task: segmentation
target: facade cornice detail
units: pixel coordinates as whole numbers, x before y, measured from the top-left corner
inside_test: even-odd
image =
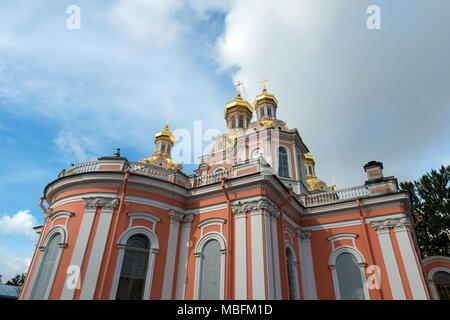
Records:
[[[411,225],[407,218],[406,217],[402,217],[400,218],[388,218],[384,219],[374,220],[370,222],[373,228],[378,232],[387,231],[389,227],[390,228],[402,228],[404,227],[409,228]]]
[[[97,197],[85,197],[81,199],[83,199],[84,205],[87,209],[93,210],[97,208],[97,207],[101,207],[107,209],[112,210],[116,207],[117,207],[119,203],[119,199],[115,198]]]

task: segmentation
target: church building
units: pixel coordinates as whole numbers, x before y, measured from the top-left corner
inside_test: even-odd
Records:
[[[449,299],[450,257],[422,257],[415,234],[417,223],[408,193],[399,191],[397,178],[383,175],[383,163],[371,160],[356,170],[365,170],[366,178],[359,186],[343,189],[327,184],[316,176],[315,167],[316,161],[297,130],[278,118],[278,100],[265,86],[252,103],[244,99],[238,91],[236,97],[225,105],[226,133],[216,136],[210,152],[202,156],[195,174],[185,175],[182,165],[172,160],[171,152],[176,140],[167,123],[155,136],[155,150],[151,156],[133,162],[121,156],[119,150],[113,155],[69,167],[45,187],[40,204],[44,212],[44,224],[35,228],[39,237],[19,299],[87,299],[173,299],[184,300],[207,299],[267,299],[318,300],[351,299],[360,300],[401,299]]]

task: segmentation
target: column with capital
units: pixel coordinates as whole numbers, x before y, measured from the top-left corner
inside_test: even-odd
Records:
[[[83,199],[85,209],[79,230],[78,231],[77,239],[74,247],[70,263],[71,266],[76,266],[81,269],[85,257],[85,253],[93,224],[95,215],[98,207],[101,207],[108,198],[98,197],[87,197]],[[72,300],[74,296],[76,288],[69,287],[65,281],[62,293],[60,299],[65,300]],[[66,281],[69,279],[70,275],[68,273]],[[109,200],[113,200],[110,197]]]
[[[162,296],[162,300],[171,300],[172,296],[173,279],[175,266],[175,259],[177,255],[176,248],[177,250],[178,235],[179,225],[183,217],[183,213],[177,212],[171,209],[168,214],[170,221],[170,227],[169,231],[167,251],[166,256],[166,261],[164,275]]]
[[[246,222],[247,218],[246,214],[250,209],[248,205],[238,203],[233,205],[232,206],[232,212],[234,213],[235,221],[235,250],[234,256],[235,268],[235,299],[242,300],[247,299],[247,243]]]
[[[178,266],[177,276],[176,287],[175,299],[180,300],[184,300],[185,298],[186,276],[187,270],[188,256],[190,239],[191,223],[194,218],[194,214],[188,214],[183,217],[181,221],[182,223],[182,230],[180,240],[180,246]]]
[[[429,300],[428,292],[426,288],[425,280],[419,264],[416,250],[414,249],[413,242],[410,232],[411,226],[408,218],[404,217],[398,219],[394,226],[393,226],[404,265],[414,300]]]
[[[394,300],[405,300],[406,298],[405,292],[400,273],[397,261],[392,244],[389,229],[393,227],[397,223],[396,219],[392,219],[374,220],[370,223],[377,233],[377,235],[381,249],[384,263],[390,286],[392,295]]]
[[[101,208],[100,216],[97,228],[95,231],[95,236],[90,255],[81,293],[80,299],[85,300],[93,300],[101,264],[104,252],[114,209],[119,205],[119,199],[115,198],[101,198]]]
[[[273,272],[272,257],[271,226],[269,208],[272,204],[270,200],[266,199],[262,199],[250,203],[251,213],[250,217],[251,223],[251,241],[252,263],[252,287],[253,299],[274,299],[274,289]]]
[[[317,293],[316,289],[314,268],[312,256],[311,245],[311,230],[306,230],[301,227],[297,229],[298,242],[300,253],[300,264],[302,283],[303,294],[305,300],[317,300]]]

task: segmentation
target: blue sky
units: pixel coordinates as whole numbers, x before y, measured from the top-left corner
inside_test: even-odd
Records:
[[[202,121],[203,129],[224,130],[223,110],[225,103],[234,98],[234,82],[244,81],[246,96],[251,103],[261,88],[261,77],[269,78],[268,88],[280,101],[278,115],[292,128],[296,127],[317,161],[317,174],[330,184],[333,176],[339,188],[364,184],[363,164],[371,160],[383,161],[386,175],[395,175],[400,181],[416,179],[429,170],[450,162],[450,89],[450,49],[450,4],[446,1],[395,1],[328,1],[324,0],[284,1],[275,5],[270,1],[143,0],[131,1],[49,1],[5,1],[0,4],[0,190],[0,272],[6,281],[18,272],[25,272],[38,237],[29,232],[30,226],[42,223],[44,215],[38,205],[45,185],[55,179],[60,171],[70,165],[113,154],[117,146],[128,160],[137,160],[152,154],[154,133],[162,128],[169,114],[171,129],[185,129],[193,133],[194,121]],[[381,8],[381,30],[368,30],[366,8],[374,3]],[[68,5],[77,5],[81,11],[81,29],[69,30],[66,25]],[[196,158],[184,165],[188,174],[195,168]]]

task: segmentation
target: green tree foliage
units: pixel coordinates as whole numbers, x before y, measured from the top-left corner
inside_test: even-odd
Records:
[[[438,171],[432,170],[424,175],[417,181],[400,183],[400,190],[410,192],[414,212],[421,218],[416,230],[417,238],[421,251],[429,256],[436,255],[450,256],[450,166],[446,167],[442,166]]]
[[[22,274],[18,274],[15,276],[10,280],[6,282],[6,285],[22,286],[24,282],[25,278],[25,273],[20,273]]]

